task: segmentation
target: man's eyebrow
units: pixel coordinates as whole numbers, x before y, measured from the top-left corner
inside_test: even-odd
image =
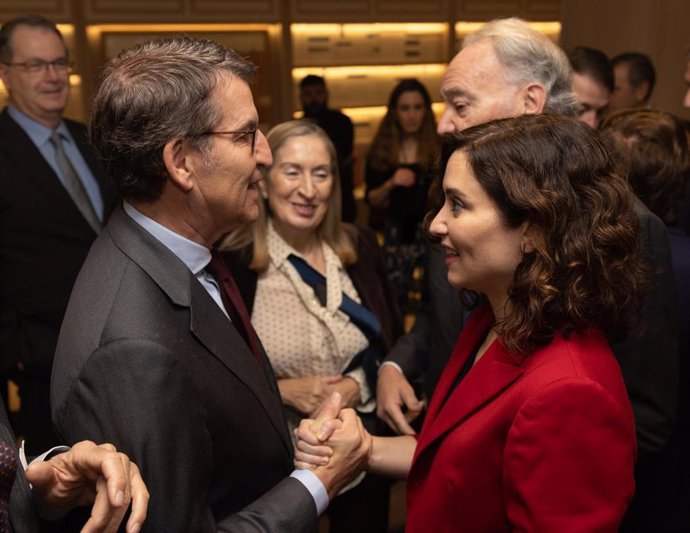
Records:
[[[441,89],[441,94],[443,98],[447,100],[452,98],[459,97],[465,98],[468,100],[474,100],[473,95],[466,90],[462,88],[456,87],[451,87],[447,89]]]

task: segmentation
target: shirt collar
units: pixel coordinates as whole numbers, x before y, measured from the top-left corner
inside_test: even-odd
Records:
[[[209,249],[179,234],[174,232],[145,215],[139,211],[126,201],[124,201],[123,206],[125,211],[134,221],[151,234],[181,260],[197,276],[211,260],[211,254]]]
[[[300,257],[304,258],[288,244],[277,232],[274,227],[271,219],[268,220],[267,244],[269,256],[276,267],[280,269],[283,264],[287,259],[290,254],[294,254]]]
[[[280,269],[291,253],[301,258],[306,260],[303,256],[288,244],[278,233],[274,228],[271,218],[268,222],[267,243],[269,256],[276,267]],[[342,270],[342,264],[335,252],[326,242],[322,241],[322,245],[327,271],[330,265],[334,265],[338,270]]]
[[[42,146],[48,142],[53,130],[33,119],[14,106],[8,105],[8,112],[12,119],[16,121],[27,134],[36,146]],[[72,138],[67,129],[64,121],[61,121],[56,129],[62,136],[72,142]]]

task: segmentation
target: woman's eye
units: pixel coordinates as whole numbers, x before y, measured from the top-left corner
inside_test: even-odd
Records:
[[[463,208],[464,210],[464,205],[460,200],[456,199],[452,199],[451,202],[451,209],[452,213],[456,214],[460,212]]]

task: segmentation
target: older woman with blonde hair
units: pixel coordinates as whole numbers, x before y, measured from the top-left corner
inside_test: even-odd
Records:
[[[377,365],[402,331],[400,313],[390,291],[379,247],[372,230],[340,222],[340,187],[335,149],[323,129],[308,121],[290,121],[274,127],[266,136],[274,158],[273,164],[265,173],[259,219],[253,224],[230,235],[223,244],[224,257],[234,275],[273,368],[290,426],[295,427],[301,418],[311,416],[319,405],[335,390],[341,394],[344,404],[360,412],[371,431],[377,432],[374,394]],[[329,510],[332,531],[386,531],[388,495],[386,482],[369,475],[360,485],[335,500]]]

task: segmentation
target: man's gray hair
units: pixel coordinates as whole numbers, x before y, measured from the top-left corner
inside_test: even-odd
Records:
[[[545,87],[547,98],[544,112],[571,116],[575,116],[576,100],[571,88],[571,67],[565,53],[545,35],[533,29],[519,17],[493,20],[465,38],[463,42],[463,48],[484,39],[490,39],[498,59],[503,66],[507,82],[516,85],[522,85],[536,80]]]
[[[224,75],[229,74],[246,82],[252,79],[256,67],[235,52],[213,41],[185,36],[146,42],[124,51],[106,66],[100,87],[94,99],[90,132],[93,143],[102,156],[108,175],[123,198],[142,201],[155,201],[160,197],[168,177],[163,160],[163,150],[168,141],[184,136],[192,146],[205,153],[210,143],[209,137],[199,135],[215,129],[223,118],[211,99],[214,90]]]

